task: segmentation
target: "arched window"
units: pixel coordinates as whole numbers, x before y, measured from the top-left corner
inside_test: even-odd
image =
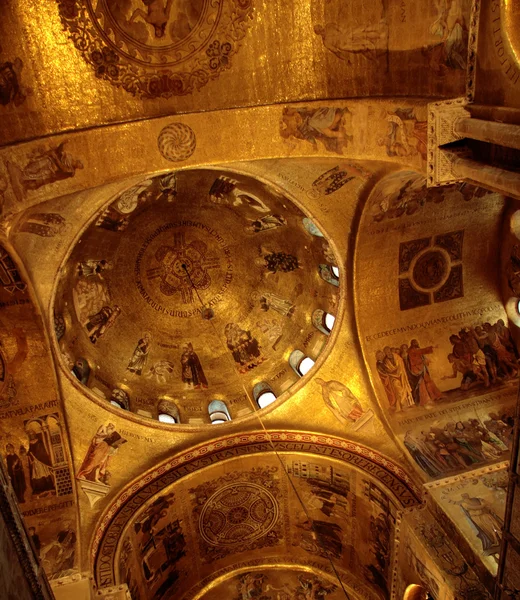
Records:
[[[161,400],[157,406],[158,414],[158,419],[160,422],[172,424],[180,423],[180,418],[178,409],[176,405],[172,402],[168,400]]]
[[[210,418],[212,424],[221,424],[228,421],[231,421],[231,417],[227,407],[225,403],[219,400],[215,400],[210,403],[208,407],[208,411]]]
[[[325,313],[324,315],[324,319],[323,321],[326,329],[330,332],[331,332],[334,326],[335,322],[335,316],[330,313]]]
[[[517,327],[520,327],[520,298],[517,296],[511,296],[507,301],[505,305],[505,309],[507,314],[508,320]]]
[[[253,396],[259,407],[259,408],[263,408],[273,403],[277,398],[270,386],[265,382],[259,382],[254,386],[253,391]]]
[[[310,219],[306,217],[302,219],[304,227],[305,228],[307,232],[314,236],[319,237],[324,237],[323,233],[318,228],[311,219]]]
[[[171,415],[167,413],[159,413],[158,416],[158,420],[163,423],[173,424],[177,424],[177,420]]]
[[[339,269],[337,266],[333,266],[326,264],[319,264],[319,273],[321,278],[328,283],[337,287],[339,287]]]
[[[91,370],[88,362],[85,358],[79,357],[72,368],[72,374],[84,385],[88,385],[89,375]]]
[[[313,312],[312,319],[313,325],[320,331],[326,335],[329,335],[331,332],[335,322],[335,316],[330,313],[324,311],[320,309],[318,309]]]
[[[127,393],[123,389],[119,388],[113,389],[109,400],[112,405],[125,410],[130,410],[129,401],[129,397]]]
[[[294,350],[291,354],[289,358],[289,363],[292,368],[299,376],[303,376],[308,373],[310,369],[314,366],[315,362],[314,360],[307,356],[300,350]]]
[[[415,584],[410,584],[406,589],[402,600],[433,600],[433,598],[430,594],[423,586]]]

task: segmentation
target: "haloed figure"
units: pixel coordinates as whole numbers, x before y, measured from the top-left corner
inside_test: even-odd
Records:
[[[139,340],[127,367],[127,370],[137,375],[141,375],[146,363],[150,349],[151,339],[151,334],[148,332],[144,334],[143,338]]]

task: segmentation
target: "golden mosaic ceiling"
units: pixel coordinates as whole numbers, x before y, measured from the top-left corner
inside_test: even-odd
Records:
[[[173,402],[180,414],[175,417],[183,423],[209,423],[208,405],[214,400],[225,401],[232,419],[254,410],[253,389],[262,387],[278,396],[300,378],[294,369],[305,355],[316,361],[329,339],[323,316],[335,313],[338,300],[338,281],[330,269],[338,263],[327,241],[298,207],[276,189],[249,177],[230,172],[198,169],[163,175],[143,181],[123,192],[98,214],[81,234],[63,267],[54,309],[61,352],[73,366],[70,373],[96,393],[134,410],[147,410],[155,417],[155,408],[162,400]],[[35,218],[21,229],[46,227]]]
[[[402,599],[409,583],[425,586],[437,600],[487,600],[497,569],[519,370],[514,338],[520,323],[515,303],[520,294],[518,237],[506,198],[461,182],[445,188],[427,188],[429,101],[465,95],[467,61],[474,52],[476,5],[469,0],[260,2],[247,0],[59,0],[36,7],[32,0],[6,0],[0,8],[0,447],[25,524],[43,567],[58,590],[93,576],[99,591],[126,583],[135,600],[246,598],[340,600],[347,592],[353,600]],[[486,49],[474,69],[492,83],[475,96],[517,102],[516,31],[502,37],[493,20],[516,21],[513,3],[481,2],[484,26],[478,43]],[[264,411],[255,401],[257,393],[269,390],[279,399]],[[304,355],[317,362],[306,377],[296,371]],[[333,333],[325,315],[336,316]]]

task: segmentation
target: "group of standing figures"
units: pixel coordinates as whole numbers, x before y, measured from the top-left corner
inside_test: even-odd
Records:
[[[518,363],[519,356],[509,330],[501,318],[493,325],[487,322],[473,327],[464,327],[456,334],[452,334],[449,339],[453,350],[446,356],[452,368],[452,373],[443,376],[442,380],[461,378],[459,389],[465,391],[478,386],[486,387],[501,383],[518,375],[519,368]],[[435,402],[445,398],[451,392],[441,392],[433,380],[429,370],[429,355],[433,354],[435,346],[421,347],[417,339],[412,339],[409,346],[403,343],[399,348],[387,346],[376,352],[376,368],[386,394],[391,411],[399,411],[416,406],[431,407]]]
[[[472,418],[464,421],[450,422],[443,424],[434,424],[428,430],[417,433],[407,432],[404,438],[404,444],[418,465],[432,478],[452,472],[466,469],[471,466],[498,459],[508,452],[512,442],[514,423],[513,417],[507,414],[489,413],[488,419],[483,422],[476,418]]]
[[[388,346],[376,352],[376,368],[386,393],[391,411],[398,411],[418,405],[425,407],[429,406],[443,397],[433,380],[429,372],[427,355],[433,353],[433,346],[421,348],[418,340],[412,339],[409,346],[404,343],[399,349]]]

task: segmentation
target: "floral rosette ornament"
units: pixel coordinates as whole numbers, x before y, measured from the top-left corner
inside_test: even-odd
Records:
[[[231,66],[231,61],[247,31],[253,12],[253,0],[193,0],[187,4],[169,0],[128,0],[121,2],[111,0],[57,0],[62,22],[74,44],[94,70],[95,76],[123,89],[140,98],[167,98],[189,94],[205,85]]]

